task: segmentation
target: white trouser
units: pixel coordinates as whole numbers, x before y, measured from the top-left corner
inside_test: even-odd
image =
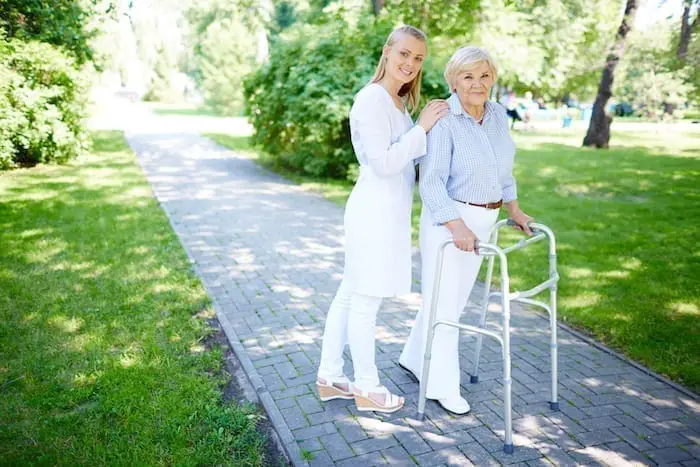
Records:
[[[399,362],[420,378],[422,374],[425,347],[427,340],[429,315],[432,302],[433,285],[435,280],[438,249],[443,242],[452,238],[447,228],[441,225],[434,225],[429,213],[424,205],[421,213],[420,232],[420,242],[422,262],[422,305],[400,358]],[[481,266],[482,257],[456,249],[453,245],[448,245],[445,250],[436,320],[459,321],[460,314],[465,307]],[[460,372],[458,343],[459,337],[459,329],[453,327],[439,326],[434,336],[430,369],[426,397],[432,399],[456,398],[460,396]],[[498,216],[498,210],[491,210],[455,202],[462,219],[480,241],[488,242],[488,236]]]
[[[359,294],[350,290],[345,281],[342,281],[327,315],[322,345],[321,361],[318,373],[318,377],[328,381],[344,381],[343,368],[344,364],[343,353],[346,343],[349,343],[354,368],[355,386],[364,391],[372,391],[379,386],[379,379],[378,372],[375,362],[375,346],[376,318],[383,299],[379,297],[375,297]]]

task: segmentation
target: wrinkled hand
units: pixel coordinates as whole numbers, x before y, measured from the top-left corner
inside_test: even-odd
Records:
[[[510,213],[510,217],[516,224],[514,228],[523,232],[529,236],[533,234],[528,224],[534,220],[532,217],[526,214],[522,210],[518,209]]]
[[[448,113],[449,107],[446,100],[438,99],[429,101],[421,112],[421,113],[418,119],[418,124],[424,129],[427,134],[437,121]]]
[[[456,219],[446,223],[445,225],[451,233],[455,246],[460,250],[469,252],[474,251],[477,255],[479,250],[475,247],[478,240],[477,236],[468,228],[462,219]]]

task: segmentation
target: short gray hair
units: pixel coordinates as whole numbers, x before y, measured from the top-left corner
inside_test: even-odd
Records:
[[[451,91],[455,89],[455,82],[458,75],[463,72],[472,68],[481,62],[485,62],[492,71],[494,82],[497,77],[497,71],[495,62],[491,56],[485,48],[473,46],[464,46],[456,50],[448,62],[444,73],[444,77]]]

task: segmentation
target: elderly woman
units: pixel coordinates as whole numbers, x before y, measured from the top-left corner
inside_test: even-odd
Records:
[[[531,235],[528,223],[533,219],[521,211],[518,205],[515,180],[512,175],[515,147],[509,133],[506,111],[501,105],[489,100],[489,93],[497,75],[493,60],[485,49],[468,46],[457,50],[448,63],[444,75],[452,93],[448,101],[450,109],[448,116],[438,121],[428,135],[427,152],[420,165],[420,191],[423,202],[420,225],[420,245],[422,256],[422,305],[400,359],[400,365],[415,375],[421,375],[428,330],[428,318],[431,305],[438,247],[446,240],[452,239],[454,243],[445,250],[437,315],[438,319],[457,321],[466,304],[478,274],[482,259],[475,250],[475,242],[480,239],[487,240],[503,204],[519,229]],[[460,395],[460,370],[458,348],[459,331],[455,328],[439,327],[436,331],[432,349],[432,360],[440,363],[431,367],[427,387],[427,397],[438,401],[444,409],[457,414],[467,413],[470,409],[468,402]]]

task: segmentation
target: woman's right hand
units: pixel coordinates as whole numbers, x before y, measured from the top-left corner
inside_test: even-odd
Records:
[[[469,252],[476,250],[476,243],[478,239],[474,233],[469,229],[461,218],[447,222],[445,225],[452,235],[455,246],[460,250]],[[476,252],[478,255],[478,250]]]
[[[438,120],[447,114],[449,110],[449,106],[446,100],[439,99],[429,101],[421,112],[417,123],[424,129],[426,133],[431,129]]]

